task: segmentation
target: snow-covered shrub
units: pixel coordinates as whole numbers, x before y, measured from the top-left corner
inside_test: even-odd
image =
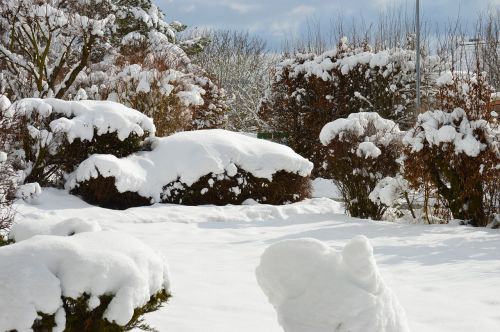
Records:
[[[155,132],[155,127],[151,119],[137,111],[116,103],[107,101],[65,101],[58,99],[22,99],[12,104],[11,109],[20,119],[20,125],[16,128],[17,144],[12,145],[11,150],[18,150],[18,160],[26,174],[24,182],[37,182],[41,185],[54,184],[60,184],[64,174],[73,171],[76,166],[91,155],[97,153],[110,153],[119,157],[126,156],[141,149],[141,144],[146,137]]]
[[[0,248],[0,318],[0,331],[24,331],[32,329],[37,332],[48,331],[127,331],[136,328],[148,328],[142,321],[142,315],[155,310],[169,298],[169,282],[168,269],[163,258],[148,246],[129,235],[120,232],[88,231],[69,236],[38,235],[10,245]],[[61,228],[54,224],[54,229],[67,228],[67,225]]]
[[[321,174],[324,158],[324,150],[316,139],[325,124],[338,118],[346,118],[350,113],[365,112],[377,112],[384,118],[393,120],[404,128],[410,126],[414,120],[414,97],[415,67],[414,63],[415,51],[408,49],[394,49],[372,52],[368,47],[351,50],[344,38],[337,48],[319,55],[311,54],[298,54],[292,58],[284,60],[276,66],[272,85],[263,101],[260,115],[270,126],[275,131],[288,133],[288,143],[296,152],[316,163],[315,174]],[[427,68],[432,68],[438,64],[438,58],[427,57],[423,62]]]
[[[352,113],[346,118],[338,119],[325,125],[320,134],[320,141],[327,149],[325,171],[326,175],[333,180],[339,189],[344,201],[347,210],[352,216],[380,220],[387,207],[383,202],[370,200],[369,196],[379,181],[388,176],[395,176],[401,167],[397,161],[400,153],[400,131],[398,126],[395,122],[385,119],[373,112]]]
[[[67,187],[91,203],[109,207],[122,208],[159,202],[166,202],[186,204],[238,204],[249,198],[265,203],[278,204],[300,200],[310,196],[310,182],[309,175],[313,167],[312,163],[298,155],[290,147],[228,131],[215,129],[178,133],[168,137],[151,139],[151,151],[140,152],[122,159],[111,155],[94,155],[83,162],[68,178]]]
[[[114,100],[136,109],[152,118],[156,124],[158,136],[166,136],[175,132],[187,130],[210,129],[224,126],[226,108],[226,93],[210,80],[205,72],[191,63],[184,51],[177,46],[172,44],[168,48],[158,46],[169,41],[163,35],[146,37],[139,35],[128,36],[121,55],[111,69],[107,66],[99,69],[106,72],[110,77],[93,73],[89,76],[85,85],[92,87],[87,89],[87,94],[93,98]]]
[[[499,144],[500,132],[497,116],[489,107],[490,89],[483,74],[477,75],[446,72],[439,78],[438,83],[440,87],[435,110],[420,114],[414,128],[408,132],[403,140],[405,147],[405,176],[411,186],[418,188],[425,184],[429,184],[445,202],[447,208],[451,211],[453,218],[467,221],[476,226],[484,226],[500,212],[500,159]]]
[[[366,237],[357,235],[339,252],[314,239],[285,240],[272,245],[264,252],[256,272],[259,284],[278,314],[278,319],[285,332],[325,332],[338,331],[361,332],[405,332],[409,331],[405,312],[394,293],[385,285],[379,272],[373,254],[373,249]]]

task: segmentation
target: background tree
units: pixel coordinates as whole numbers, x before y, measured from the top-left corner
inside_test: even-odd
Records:
[[[209,73],[220,86],[224,88],[228,97],[227,103],[228,109],[227,118],[228,116],[227,127],[229,130],[256,132],[267,126],[257,115],[262,97],[270,83],[270,70],[277,58],[268,52],[265,41],[258,37],[252,36],[247,32],[224,30],[214,30],[210,31],[193,31],[189,37],[206,40],[207,44],[202,51],[192,57],[193,61]]]

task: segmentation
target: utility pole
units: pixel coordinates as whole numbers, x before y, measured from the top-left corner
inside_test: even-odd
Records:
[[[415,117],[418,117],[420,110],[420,89],[421,77],[420,54],[420,11],[419,0],[416,0],[416,47],[416,85],[416,98]]]

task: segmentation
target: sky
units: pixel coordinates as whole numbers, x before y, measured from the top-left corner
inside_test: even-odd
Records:
[[[265,39],[270,47],[279,47],[284,39],[298,38],[306,29],[307,23],[312,21],[321,22],[325,27],[329,27],[329,21],[337,19],[341,14],[344,22],[350,22],[354,19],[358,20],[362,18],[365,22],[374,22],[380,12],[392,7],[407,8],[409,12],[413,12],[415,0],[311,0],[307,1],[293,0],[161,0],[152,0],[166,13],[168,21],[177,20],[191,27],[233,29],[248,31]],[[493,8],[500,9],[500,0],[420,0],[421,14],[421,20],[428,22],[432,25],[440,22],[444,23],[460,15],[464,21],[480,12]]]

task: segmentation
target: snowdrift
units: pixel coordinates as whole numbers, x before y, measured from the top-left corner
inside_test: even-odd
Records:
[[[57,326],[56,331],[63,331],[66,320],[62,297],[77,299],[85,294],[89,296],[88,304],[90,311],[100,305],[100,296],[107,295],[113,296],[104,313],[104,318],[121,326],[125,325],[132,319],[135,309],[146,305],[151,297],[163,291],[169,292],[168,269],[164,259],[153,250],[140,241],[124,233],[119,232],[101,231],[93,224],[81,227],[82,232],[72,236],[56,236],[27,234],[25,226],[18,229],[19,233],[15,238],[26,240],[0,248],[0,313],[0,332],[13,330],[22,331],[30,330],[34,322],[40,318],[39,313],[54,315]],[[50,225],[53,230],[44,233],[56,233],[60,235],[76,225],[74,221]]]
[[[151,139],[151,151],[139,152],[124,158],[118,158],[112,155],[94,155],[84,161],[68,179],[66,187],[81,195],[89,202],[103,206],[123,208],[160,202],[179,203],[191,205],[204,204],[238,204],[250,198],[260,202],[278,204],[295,201],[308,197],[310,193],[309,175],[313,167],[312,163],[297,154],[291,149],[282,145],[225,130],[214,129],[177,133],[168,137]]]
[[[260,264],[256,272],[258,282],[271,303],[277,311],[279,322],[286,332],[329,332],[333,331],[346,332],[409,332],[405,313],[394,294],[384,283],[378,271],[373,255],[373,249],[365,236],[357,236],[348,243],[341,252],[337,252],[319,241],[312,239],[286,240],[272,245],[262,255]]]

